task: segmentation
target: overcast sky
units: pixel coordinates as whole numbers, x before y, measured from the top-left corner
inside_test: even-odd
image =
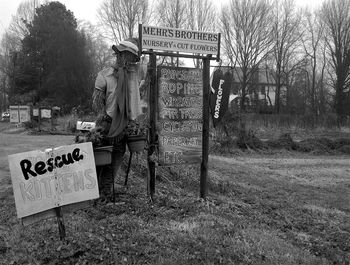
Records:
[[[77,19],[87,20],[93,23],[97,21],[96,15],[96,11],[100,5],[104,0],[58,0],[66,6],[66,8],[72,11]],[[18,5],[24,0],[0,0],[0,39],[5,29],[8,27],[11,20],[12,15],[16,14],[17,9]],[[314,8],[319,6],[324,0],[296,0],[297,5],[307,7]],[[221,4],[229,0],[216,0],[212,1],[220,6]]]

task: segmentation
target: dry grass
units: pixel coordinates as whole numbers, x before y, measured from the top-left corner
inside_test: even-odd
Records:
[[[207,201],[199,199],[199,167],[177,167],[170,171],[166,168],[157,168],[156,194],[154,203],[149,202],[146,191],[146,165],[145,154],[134,157],[128,188],[122,187],[124,172],[118,177],[116,185],[117,204],[98,205],[64,216],[67,236],[64,241],[59,241],[56,221],[52,219],[43,221],[27,227],[21,226],[16,216],[6,155],[22,151],[24,145],[27,150],[39,149],[48,145],[67,144],[71,136],[50,136],[6,135],[0,133],[0,139],[7,142],[0,154],[0,264],[206,264],[350,264],[350,184],[349,157],[345,155],[314,155],[289,151],[280,151],[268,154],[250,151],[240,152],[232,157],[211,156],[209,163],[209,192]],[[126,169],[127,156],[122,169]]]

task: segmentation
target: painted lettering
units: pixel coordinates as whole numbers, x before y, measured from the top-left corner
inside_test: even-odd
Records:
[[[80,152],[80,148],[75,148],[72,153],[63,154],[55,157],[53,158],[49,158],[46,162],[39,160],[39,161],[35,163],[33,170],[32,167],[32,162],[28,159],[24,159],[20,161],[20,167],[25,180],[28,180],[30,176],[35,177],[38,175],[42,175],[46,173],[47,171],[52,172],[54,168],[60,168],[66,165],[72,164],[79,161],[83,159],[84,157]]]
[[[222,97],[222,92],[223,94],[222,87],[223,83],[224,85],[224,80],[220,79],[219,84],[217,96],[215,108],[214,118],[218,119],[219,117],[220,110]]]
[[[26,181],[27,180],[29,179],[29,175],[27,174],[31,174],[34,178],[35,177],[37,176],[37,172],[36,174],[35,172],[31,170],[32,163],[27,159],[22,159],[24,160],[20,161],[20,165],[23,175]]]

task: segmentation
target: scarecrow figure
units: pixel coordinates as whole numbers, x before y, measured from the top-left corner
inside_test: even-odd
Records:
[[[108,140],[109,144],[113,146],[111,166],[106,166],[105,173],[100,183],[101,202],[108,202],[111,198],[113,182],[122,163],[126,148],[126,136],[124,130],[130,120],[134,120],[141,114],[140,93],[139,94],[137,63],[140,60],[137,39],[132,38],[120,42],[118,45],[113,45],[112,48],[116,57],[116,61],[113,66],[106,68],[99,72],[95,82],[95,89],[93,95],[93,109],[99,113],[99,117],[97,121],[96,125],[101,127]]]

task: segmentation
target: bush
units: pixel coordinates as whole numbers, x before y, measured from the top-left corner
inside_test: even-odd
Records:
[[[253,130],[249,129],[248,134],[245,129],[241,129],[239,132],[239,134],[237,140],[237,146],[242,149],[249,149],[247,148],[254,149],[266,149],[267,147],[255,134]]]
[[[25,122],[23,124],[26,129],[33,129],[37,127],[38,127],[38,122],[32,119],[31,121]]]

